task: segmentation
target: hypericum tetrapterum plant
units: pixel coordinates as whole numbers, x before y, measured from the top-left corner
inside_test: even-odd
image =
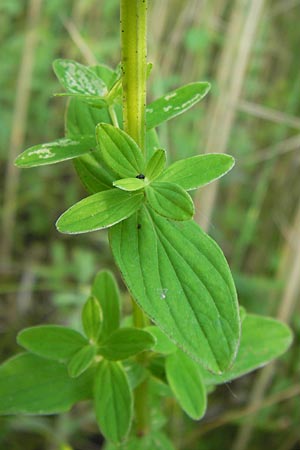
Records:
[[[84,233],[108,228],[112,254],[133,299],[136,303],[132,326],[121,326],[120,298],[116,282],[110,272],[102,271],[96,276],[90,295],[83,308],[81,332],[63,326],[47,325],[28,328],[19,333],[18,342],[27,352],[10,359],[0,367],[0,414],[51,414],[66,411],[76,402],[91,398],[94,403],[96,418],[102,433],[110,443],[106,448],[143,449],[173,449],[172,445],[159,426],[152,428],[149,411],[157,400],[152,388],[159,382],[165,386],[164,396],[174,396],[183,410],[193,419],[200,419],[205,413],[207,388],[236,378],[268,362],[285,351],[291,342],[291,333],[287,326],[273,319],[245,313],[239,310],[234,282],[223,253],[215,242],[193,221],[194,207],[189,191],[199,188],[221,177],[233,167],[235,159],[225,154],[204,154],[180,160],[168,166],[166,151],[160,147],[155,128],[192,107],[206,95],[211,85],[205,82],[191,83],[173,91],[145,106],[145,85],[151,66],[146,64],[146,1],[121,0],[122,65],[115,70],[103,65],[87,67],[74,61],[61,59],[54,62],[54,70],[66,93],[70,97],[66,117],[66,136],[53,142],[31,147],[16,159],[18,167],[32,167],[72,160],[79,177],[89,195],[68,209],[56,222],[57,229],[63,233]]]

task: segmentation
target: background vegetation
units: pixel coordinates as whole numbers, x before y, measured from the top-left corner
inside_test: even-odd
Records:
[[[204,80],[212,82],[212,91],[205,101],[159,130],[161,140],[170,152],[172,160],[205,152],[228,152],[236,158],[236,168],[220,182],[203,189],[196,199],[198,221],[217,241],[224,250],[233,270],[241,304],[249,311],[276,316],[291,324],[295,334],[293,348],[275,364],[211,392],[207,416],[198,424],[181,415],[172,403],[165,405],[171,418],[169,430],[178,448],[186,450],[213,450],[220,448],[238,450],[272,448],[282,450],[300,450],[299,407],[300,341],[300,179],[299,174],[300,156],[300,79],[299,38],[300,2],[296,0],[149,0],[149,59],[154,65],[149,82],[149,100],[189,81]],[[0,346],[1,362],[16,351],[15,335],[22,327],[43,323],[61,323],[77,326],[80,309],[89,291],[89,284],[97,270],[106,267],[115,271],[104,232],[72,237],[58,235],[53,223],[59,214],[85,195],[75,176],[71,163],[20,171],[11,165],[16,155],[27,147],[63,136],[64,100],[51,97],[60,88],[51,68],[52,60],[59,57],[72,58],[83,63],[104,62],[115,67],[120,58],[119,37],[119,0],[0,0],[0,97],[1,263]],[[101,441],[88,404],[84,404],[61,417],[11,417],[0,420],[0,450],[48,450],[61,449],[88,450],[99,449]],[[124,296],[124,309],[131,307]]]

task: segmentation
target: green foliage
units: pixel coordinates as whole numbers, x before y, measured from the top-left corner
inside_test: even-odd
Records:
[[[201,155],[179,160],[166,167],[167,153],[162,149],[154,128],[191,108],[206,95],[211,85],[205,82],[191,83],[175,90],[147,105],[145,128],[146,148],[142,149],[122,128],[122,72],[100,64],[90,68],[71,60],[55,60],[54,70],[66,93],[57,95],[71,96],[66,117],[66,137],[49,143],[31,147],[17,158],[16,166],[30,167],[72,160],[81,181],[89,195],[62,214],[56,224],[58,231],[71,234],[82,233],[109,228],[109,240],[113,256],[132,297],[153,323],[143,329],[121,325],[120,296],[116,281],[110,272],[102,271],[95,277],[90,294],[82,309],[81,323],[84,334],[70,328],[54,325],[31,327],[20,332],[17,340],[28,352],[7,361],[0,368],[0,414],[50,414],[65,411],[80,400],[92,399],[100,430],[109,442],[105,449],[142,450],[173,450],[172,444],[158,426],[141,438],[135,437],[135,429],[131,430],[133,419],[133,390],[142,388],[144,382],[151,387],[151,406],[166,397],[174,397],[183,411],[196,421],[205,415],[208,388],[231,380],[262,366],[285,352],[291,341],[291,333],[288,327],[273,319],[240,313],[234,283],[226,260],[220,248],[193,220],[194,205],[188,191],[201,187],[225,175],[235,165],[232,156],[217,153]]]
[[[94,402],[97,421],[104,436],[109,440],[116,443],[120,442],[125,438],[129,431],[131,423],[133,411],[133,400],[127,377],[124,371],[119,363],[103,361],[99,365],[95,378],[94,393]]]
[[[101,271],[96,276],[92,286],[92,293],[99,303],[101,307],[103,314],[103,319],[101,331],[101,337],[104,339],[111,335],[114,331],[118,329],[120,325],[120,295],[118,287],[114,277],[111,272],[107,271]]]
[[[159,327],[186,352],[214,372],[219,373],[229,367],[236,355],[239,339],[239,319],[235,288],[226,260],[216,243],[210,238],[192,221],[178,223],[166,220],[151,210],[144,207],[137,213],[119,225],[112,228],[109,235],[113,254],[129,289],[133,296],[143,309]]]
[[[92,397],[91,386],[92,377],[90,373],[75,379],[70,378],[68,374],[67,369],[64,365],[58,362],[45,359],[32,354],[21,354],[10,359],[0,366],[0,414],[51,414],[63,412],[69,410],[74,403]]]
[[[152,335],[146,331],[134,328],[122,328],[114,332],[105,340],[101,344],[99,348],[99,353],[105,358],[109,360],[122,360],[127,359],[132,356],[136,354],[146,350],[150,350],[155,344],[155,340]]]
[[[166,362],[166,373],[168,382],[172,390],[182,409],[193,419],[198,420],[205,414],[206,406],[206,392],[202,377],[200,366],[181,351],[178,351],[168,356]]]
[[[46,325],[42,326],[36,326],[22,330],[18,335],[17,340],[19,344],[27,350],[39,356],[61,362],[68,360],[80,349],[87,344],[87,340],[78,332],[69,328],[53,325]]]

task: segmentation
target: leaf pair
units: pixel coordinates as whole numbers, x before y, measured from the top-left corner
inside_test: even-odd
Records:
[[[80,233],[97,230],[112,226],[130,216],[140,208],[145,199],[157,213],[167,218],[181,221],[191,219],[194,213],[194,205],[186,190],[194,189],[219,177],[230,169],[234,163],[234,159],[227,155],[206,155],[189,158],[178,162],[172,165],[164,172],[166,159],[164,150],[157,149],[146,165],[141,151],[135,142],[123,131],[108,124],[99,124],[96,130],[97,138],[102,159],[114,174],[117,179],[112,184],[117,188],[100,192],[84,199],[65,212],[57,221],[58,230],[65,233]]]

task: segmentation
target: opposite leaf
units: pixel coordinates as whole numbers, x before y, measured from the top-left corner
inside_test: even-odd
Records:
[[[90,345],[86,345],[73,356],[68,365],[68,372],[71,378],[76,378],[79,376],[89,368],[93,361],[96,354],[96,349],[95,347]]]
[[[199,420],[205,414],[206,408],[206,392],[204,384],[202,380],[202,373],[199,365],[182,352],[180,351],[174,353],[167,357],[166,364],[166,374],[168,382],[173,392],[181,407],[192,419]]]
[[[146,331],[140,329],[134,328],[121,328],[113,333],[104,341],[103,341],[99,347],[99,353],[106,359],[115,361],[127,359],[132,356],[136,354],[146,350],[150,350],[155,344],[155,338],[151,334]]]
[[[108,271],[100,271],[97,275],[93,283],[92,288],[92,294],[97,300],[100,303],[103,314],[103,321],[101,331],[101,338],[104,339],[111,335],[114,331],[118,329],[120,325],[120,295],[117,283],[112,273]]]
[[[45,325],[41,326],[37,326],[24,329],[18,334],[17,339],[18,344],[19,344],[30,352],[45,358],[63,362],[68,360],[79,350],[89,342],[85,339],[81,334],[74,330],[66,327],[54,325]]]
[[[69,138],[64,138],[48,143],[33,146],[26,150],[17,157],[15,161],[15,165],[22,168],[27,168],[57,163],[67,160],[73,159],[88,153],[95,147],[96,141],[94,136],[78,136],[71,139]]]
[[[117,363],[106,361],[101,361],[95,376],[94,395],[94,401],[97,421],[102,432],[106,439],[115,443],[120,443],[127,435],[131,425],[133,409],[133,400],[132,395],[126,375],[121,365]]]
[[[82,200],[74,205],[61,215],[55,224],[59,232],[70,234],[76,234],[94,231],[109,227],[123,220],[133,214],[140,207],[143,200],[143,193],[130,193],[114,188],[90,196]]]
[[[180,221],[190,220],[194,214],[194,205],[192,200],[188,193],[179,186],[173,183],[165,182],[157,182],[152,183],[146,190],[146,197],[149,204],[157,213],[167,218]]]
[[[240,345],[236,359],[232,367],[221,375],[217,376],[203,370],[202,371],[203,378],[206,384],[221,384],[239,377],[265,365],[285,352],[292,342],[292,335],[291,331],[287,325],[277,320],[267,317],[260,316],[252,314],[247,314],[242,323],[242,332]]]
[[[165,167],[166,163],[166,154],[165,150],[161,149],[157,149],[152,156],[148,162],[145,171],[145,176],[146,176],[148,180],[152,181],[154,180],[161,174]]]
[[[141,307],[158,326],[181,348],[193,358],[213,372],[220,373],[228,368],[235,358],[239,342],[240,326],[238,306],[235,288],[229,268],[222,252],[215,242],[200,229],[194,221],[174,222],[162,218],[150,209],[142,208],[130,218],[111,229],[109,235],[112,252],[130,292]]]
[[[124,179],[117,180],[113,182],[113,185],[118,188],[125,191],[136,191],[142,189],[144,189],[146,184],[143,180],[144,179],[134,178],[122,178]]]
[[[101,123],[96,128],[96,134],[99,147],[104,161],[120,178],[128,178],[135,177],[144,172],[144,159],[141,151],[133,139],[125,132],[109,124]]]
[[[68,374],[65,365],[27,353],[18,355],[10,359],[0,366],[0,414],[4,415],[11,414],[54,414],[67,411],[77,402],[91,397],[91,386],[92,380],[90,372],[76,379],[71,379]]]
[[[210,88],[210,84],[206,82],[194,82],[177,89],[156,100],[147,106],[146,113],[146,122],[147,130],[154,128],[166,121],[184,112],[193,106],[207,94]]]
[[[63,59],[59,59],[54,61],[53,66],[54,71],[58,79],[61,84],[68,92],[78,94],[87,94],[99,96],[104,96],[107,92],[107,88],[103,80],[102,80],[89,68],[81,64],[71,60]]]
[[[166,169],[160,178],[160,180],[175,183],[177,184],[186,190],[191,190],[205,185],[221,177],[229,171],[234,165],[234,158],[229,155],[223,154],[204,154],[177,161]]]
[[[82,323],[84,331],[86,335],[92,342],[96,342],[99,336],[101,328],[102,322],[102,314],[99,302],[97,300],[94,296],[90,296],[83,307],[82,312]]]

